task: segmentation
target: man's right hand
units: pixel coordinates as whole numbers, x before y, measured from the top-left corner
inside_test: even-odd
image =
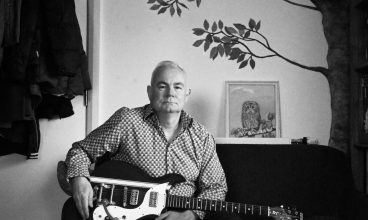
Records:
[[[71,183],[73,192],[73,198],[75,202],[77,208],[83,219],[88,219],[89,215],[89,207],[93,208],[93,191],[92,187],[90,183],[86,177],[75,177],[71,179]]]

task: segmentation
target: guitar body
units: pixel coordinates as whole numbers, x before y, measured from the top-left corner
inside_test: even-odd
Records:
[[[91,183],[94,190],[94,207],[92,215],[94,220],[141,220],[152,219],[161,214],[166,207],[171,208],[187,210],[200,210],[214,212],[229,212],[239,214],[263,216],[272,217],[277,220],[303,220],[303,213],[296,210],[287,209],[282,206],[276,207],[262,206],[199,198],[193,198],[168,194],[168,189],[175,184],[186,181],[180,174],[169,174],[162,177],[156,178],[151,177],[136,166],[120,161],[116,161],[112,160],[104,163],[95,170],[90,178]]]
[[[161,214],[166,205],[167,190],[173,185],[185,181],[183,176],[176,174],[169,174],[159,178],[155,178],[151,177],[136,166],[120,161],[113,160],[104,163],[97,168],[93,173],[91,179],[92,187],[94,187],[96,200],[93,212],[93,220],[102,220],[111,219],[106,211],[106,208],[111,217],[112,216],[114,220],[135,220],[152,219]],[[107,201],[107,204],[103,205],[103,201]]]

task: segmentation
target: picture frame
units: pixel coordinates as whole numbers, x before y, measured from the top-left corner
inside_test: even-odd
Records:
[[[226,138],[281,138],[280,106],[279,89],[279,81],[225,81],[226,89]]]

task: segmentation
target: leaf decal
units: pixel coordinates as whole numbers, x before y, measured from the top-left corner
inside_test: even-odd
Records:
[[[221,58],[225,53],[224,47],[220,44],[216,47],[218,48],[218,53],[220,54]]]
[[[252,69],[256,68],[255,67],[255,62],[251,57],[249,63]]]
[[[226,25],[225,30],[226,32],[231,35],[236,34],[237,34],[237,31],[233,28],[231,27],[227,27]]]
[[[205,20],[203,24],[204,29],[207,30],[209,29],[209,24],[207,20]]]
[[[243,61],[245,57],[245,53],[243,53],[238,57],[237,62],[238,63]]]
[[[197,47],[201,46],[204,41],[203,39],[199,40],[198,40],[193,43],[193,46]]]
[[[217,30],[217,24],[215,21],[212,26],[212,32],[216,32]]]
[[[193,30],[193,34],[198,35],[196,36],[200,36],[204,34],[205,32],[206,31],[200,28],[194,28]]]
[[[241,30],[245,30],[246,28],[247,27],[242,24],[237,23],[233,25],[240,31]]]
[[[227,43],[231,42],[231,38],[227,36],[225,36],[221,38],[222,42]]]
[[[167,7],[162,7],[158,12],[158,14],[160,14],[164,13],[167,9]]]
[[[170,14],[172,17],[175,13],[175,10],[172,4],[170,7]]]
[[[177,8],[177,13],[180,18],[182,11],[178,6]]]
[[[167,6],[169,4],[163,0],[156,0],[159,4],[163,6]]]
[[[153,10],[158,10],[161,6],[157,4],[156,5],[152,5],[150,9]]]
[[[218,48],[217,47],[213,47],[211,50],[210,54],[210,58],[214,60],[217,56],[218,54]]]
[[[254,29],[256,25],[256,23],[254,19],[250,19],[249,23],[249,27],[250,29]]]
[[[185,8],[188,9],[189,9],[186,5],[180,2],[178,2],[179,4],[180,5]]]
[[[248,60],[243,61],[239,66],[239,69],[246,67],[248,64]]]
[[[217,36],[213,36],[213,41],[217,43],[221,43],[221,39]]]
[[[228,44],[224,44],[225,55],[228,56],[230,55],[231,51],[231,46]]]
[[[213,41],[212,35],[210,34],[207,35],[205,40],[207,41],[205,42],[209,42],[212,43]]]
[[[218,25],[219,29],[223,29],[223,22],[220,20],[219,19]]]
[[[211,43],[212,42],[206,41],[204,45],[204,51],[206,52],[208,50]]]
[[[248,38],[250,36],[251,32],[252,31],[247,31],[246,33],[245,31],[244,38]]]
[[[261,21],[260,21],[256,24],[255,29],[257,32],[259,30],[261,25]]]

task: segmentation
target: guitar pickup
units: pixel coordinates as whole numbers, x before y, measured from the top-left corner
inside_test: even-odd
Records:
[[[130,205],[138,205],[139,195],[139,190],[133,189],[131,192],[130,200],[129,204],[130,202]]]

